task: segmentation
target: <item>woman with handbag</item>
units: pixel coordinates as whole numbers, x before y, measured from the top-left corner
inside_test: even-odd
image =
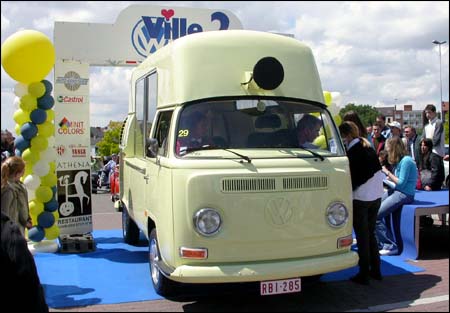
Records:
[[[444,179],[444,165],[442,159],[436,153],[432,152],[433,146],[432,140],[427,138],[423,138],[420,142],[421,156],[419,167],[421,186],[423,190],[429,191],[433,191],[440,190]]]

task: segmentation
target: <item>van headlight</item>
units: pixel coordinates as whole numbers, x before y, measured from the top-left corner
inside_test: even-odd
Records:
[[[195,228],[197,232],[204,236],[211,236],[215,234],[219,231],[221,224],[221,217],[219,213],[213,209],[209,208],[204,208],[197,211],[194,216],[194,222]]]
[[[336,202],[331,204],[328,206],[326,213],[328,223],[333,227],[340,227],[346,224],[348,220],[348,215],[349,217],[348,211],[344,204],[340,202]]]

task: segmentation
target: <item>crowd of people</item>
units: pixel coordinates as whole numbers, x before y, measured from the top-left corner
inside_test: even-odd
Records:
[[[379,115],[374,124],[364,128],[358,115],[353,112],[348,112],[344,117],[343,122],[339,127],[340,133],[347,150],[347,155],[349,159],[353,191],[353,226],[356,237],[359,259],[359,273],[350,279],[357,283],[367,285],[370,278],[381,280],[380,263],[380,255],[394,255],[399,253],[398,246],[396,241],[386,224],[386,220],[391,214],[405,205],[413,202],[416,190],[434,191],[441,189],[445,178],[443,160],[448,159],[448,155],[444,155],[444,130],[442,121],[437,117],[435,105],[427,105],[424,111],[426,121],[422,136],[418,135],[414,127],[407,125],[402,128],[399,122],[393,121],[386,125],[384,115]]]

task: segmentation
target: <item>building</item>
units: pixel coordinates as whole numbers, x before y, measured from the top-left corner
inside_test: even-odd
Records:
[[[403,110],[398,110],[395,105],[392,107],[376,107],[376,108],[379,112],[385,116],[386,120],[385,119],[386,124],[387,124],[393,121],[398,121],[401,125],[405,124],[403,122],[404,119],[403,114]]]
[[[423,110],[414,110],[412,109],[412,105],[404,105],[404,109],[403,114],[404,121],[403,125],[410,125],[417,129],[415,130],[417,131],[423,129]]]

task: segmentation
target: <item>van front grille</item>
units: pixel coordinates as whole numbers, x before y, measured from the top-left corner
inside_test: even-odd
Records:
[[[328,189],[328,177],[323,175],[320,176],[309,176],[287,177],[277,177],[255,178],[226,178],[221,180],[221,191],[226,193],[247,192],[256,192],[279,191],[315,190]]]
[[[283,178],[283,190],[296,190],[317,189],[328,189],[328,177],[324,176],[306,176],[304,177],[295,177]]]
[[[222,179],[222,192],[250,192],[248,191],[256,192],[273,191],[276,189],[275,178],[238,178],[234,179]]]

